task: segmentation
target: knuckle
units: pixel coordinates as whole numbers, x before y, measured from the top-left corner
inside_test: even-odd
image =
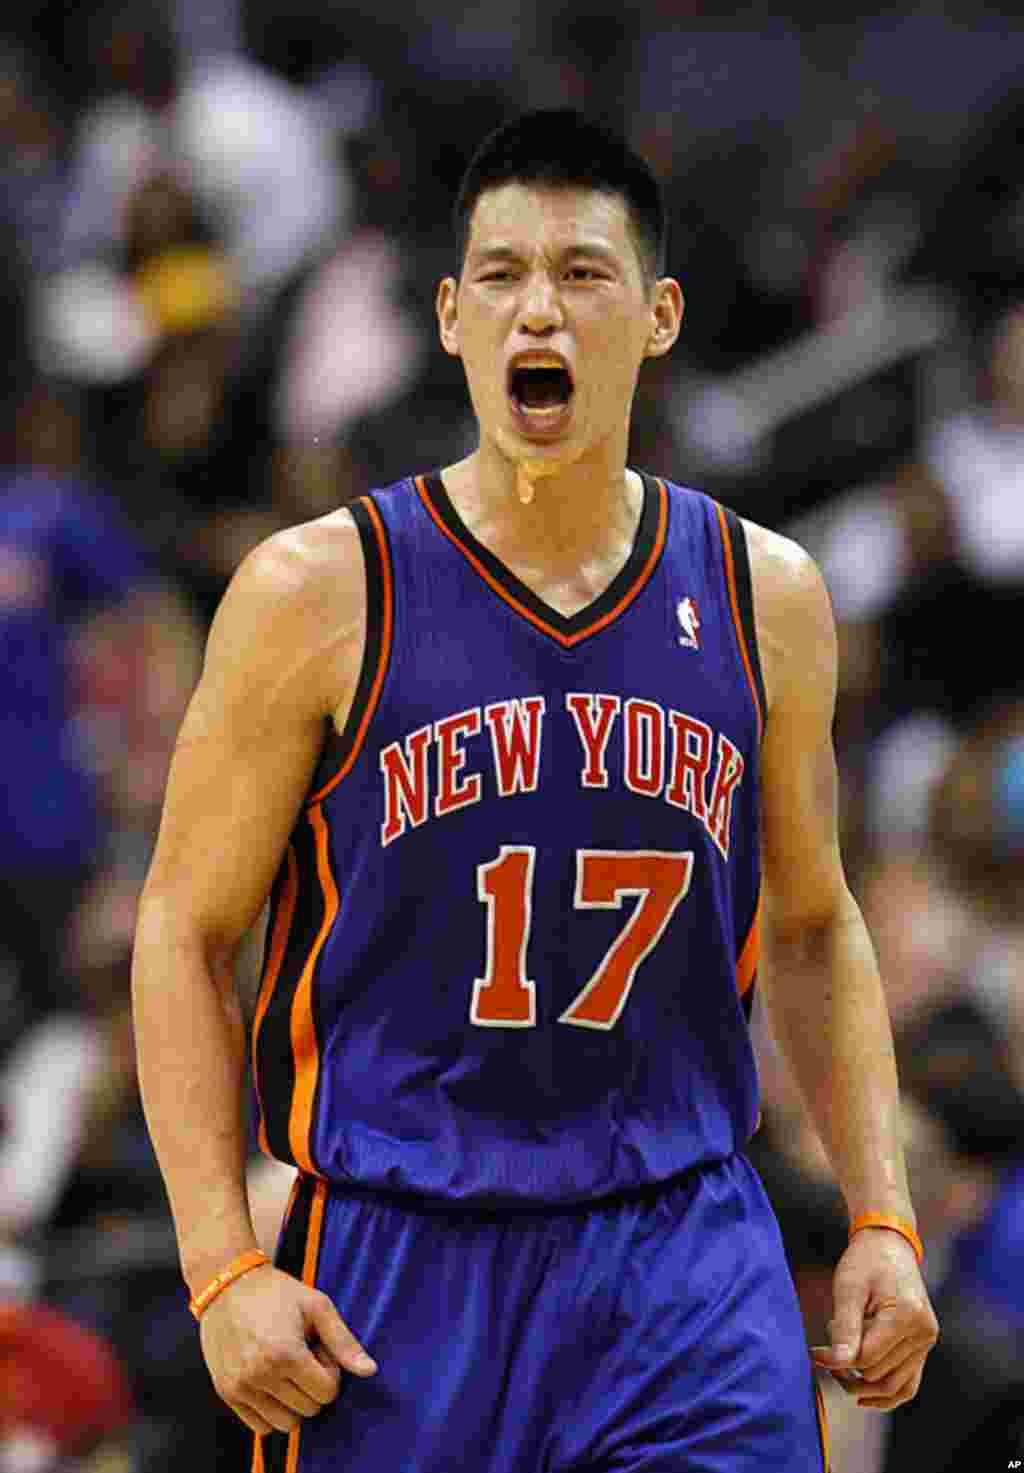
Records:
[[[273,1359],[273,1370],[279,1375],[289,1378],[293,1376],[299,1369],[303,1358],[296,1347],[292,1345],[285,1345],[280,1347],[275,1351]]]
[[[262,1413],[275,1429],[282,1432],[290,1432],[297,1424],[299,1419],[290,1409],[277,1402],[270,1404],[263,1403]]]
[[[217,1393],[222,1399],[230,1403],[238,1401],[244,1389],[244,1380],[237,1372],[231,1372],[214,1379],[214,1386]]]
[[[259,1348],[247,1365],[247,1380],[254,1385],[264,1385],[277,1380],[288,1373],[290,1358],[287,1349],[274,1345],[266,1345]]]
[[[318,1318],[336,1314],[336,1308],[330,1296],[324,1291],[310,1289],[306,1307],[307,1312]]]
[[[232,1373],[230,1380],[237,1392],[242,1393],[257,1389],[262,1377],[263,1366],[262,1357],[256,1353],[249,1353],[243,1357],[236,1371]]]

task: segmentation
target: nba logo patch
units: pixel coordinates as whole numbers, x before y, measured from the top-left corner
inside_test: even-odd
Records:
[[[677,642],[682,646],[693,649],[700,649],[699,637],[700,621],[695,601],[689,596],[677,602],[676,612],[681,631]]]

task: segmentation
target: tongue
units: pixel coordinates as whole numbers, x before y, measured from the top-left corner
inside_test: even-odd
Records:
[[[535,370],[523,373],[519,377],[517,388],[520,401],[526,408],[548,408],[565,403],[566,397],[565,374],[560,370]]]

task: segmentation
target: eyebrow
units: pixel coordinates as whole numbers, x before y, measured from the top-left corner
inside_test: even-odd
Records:
[[[522,261],[525,253],[510,243],[502,242],[479,248],[471,248],[468,254],[468,263],[475,267],[501,260]],[[583,255],[593,257],[615,266],[619,265],[619,258],[616,252],[610,248],[595,241],[578,241],[564,247],[558,254],[562,258]]]

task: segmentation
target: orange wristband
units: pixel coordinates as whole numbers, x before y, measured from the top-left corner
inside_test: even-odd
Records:
[[[268,1256],[259,1249],[252,1249],[245,1252],[229,1262],[227,1266],[197,1295],[190,1300],[189,1309],[197,1321],[201,1315],[226,1287],[245,1274],[254,1269],[270,1262]]]
[[[904,1219],[875,1212],[868,1212],[857,1216],[850,1222],[849,1235],[851,1239],[856,1232],[864,1228],[884,1228],[897,1232],[911,1244],[919,1264],[923,1263],[924,1253],[922,1241],[913,1226]]]

